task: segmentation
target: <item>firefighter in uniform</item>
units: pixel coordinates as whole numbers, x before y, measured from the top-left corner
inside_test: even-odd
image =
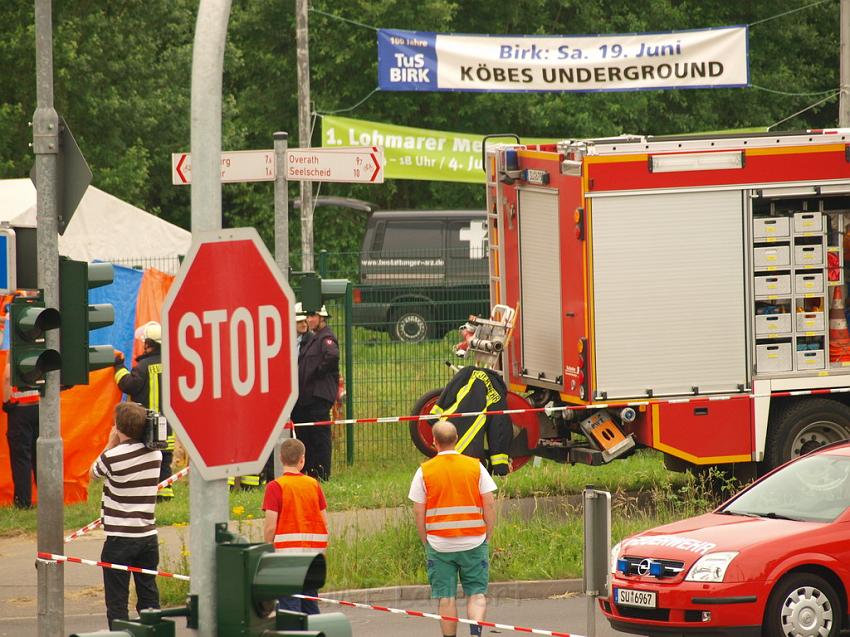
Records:
[[[324,304],[319,311],[306,311],[307,323],[314,336],[308,341],[301,344],[299,356],[299,394],[295,409],[298,419],[294,422],[311,422],[328,420],[331,408],[338,395],[339,387],[339,350],[337,338],[327,324],[329,315]],[[328,480],[331,474],[332,442],[330,426],[299,427],[296,433],[306,446],[306,462],[303,473],[321,480]]]
[[[3,394],[3,409],[7,416],[7,438],[9,449],[11,470],[14,487],[13,504],[19,508],[30,508],[32,504],[32,482],[36,477],[36,441],[39,435],[39,390],[23,390],[10,385],[10,371],[8,365],[4,371]]]
[[[129,370],[124,366],[124,354],[117,351],[115,358],[115,381],[118,387],[123,393],[128,394],[133,401],[141,404],[148,409],[162,413],[162,362],[161,351],[162,329],[158,322],[150,321],[136,330],[135,338],[144,342],[144,352],[136,358],[136,366]],[[163,449],[159,480],[161,482],[172,475],[171,468],[175,442],[173,430],[169,424],[168,429],[167,448]],[[158,490],[158,499],[171,499],[174,495],[172,487],[168,486]]]

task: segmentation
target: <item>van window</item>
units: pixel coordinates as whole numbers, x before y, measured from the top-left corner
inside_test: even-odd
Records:
[[[436,221],[405,221],[391,221],[386,224],[381,244],[375,246],[384,256],[402,253],[422,254],[426,252],[443,252],[442,222]]]
[[[448,226],[448,248],[450,258],[463,259],[483,259],[487,257],[487,224],[485,219],[468,219],[460,221],[451,221]]]

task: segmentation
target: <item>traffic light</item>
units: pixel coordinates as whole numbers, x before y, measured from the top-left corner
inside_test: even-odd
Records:
[[[54,308],[47,308],[40,293],[37,297],[17,298],[11,303],[10,324],[11,384],[19,389],[37,388],[44,383],[47,372],[61,369],[61,356],[57,350],[47,348],[45,336],[46,332],[60,327],[60,313]]]
[[[318,589],[324,586],[326,567],[324,555],[290,555],[274,552],[273,545],[264,543],[249,543],[227,532],[223,523],[217,529],[216,563],[217,567],[216,581],[218,637],[351,637],[351,628],[348,619],[341,613],[310,615],[280,611],[273,613],[276,599],[283,596],[299,593],[306,588]]]
[[[114,321],[114,307],[110,304],[89,305],[88,300],[88,290],[113,283],[113,265],[108,263],[90,263],[75,261],[62,257],[59,264],[60,276],[61,348],[61,384],[65,386],[88,384],[90,371],[112,366],[114,362],[114,351],[112,345],[89,346],[89,331],[95,329],[111,325]]]

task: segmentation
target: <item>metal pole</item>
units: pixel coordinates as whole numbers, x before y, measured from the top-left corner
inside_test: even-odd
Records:
[[[285,158],[288,145],[288,132],[274,132],[275,172],[274,201],[275,223],[275,257],[277,265],[284,279],[288,281],[289,269],[289,251],[288,184],[286,179]],[[284,429],[275,445],[272,453],[273,457],[274,475],[279,477],[283,472],[283,467],[280,458],[280,448],[282,441],[292,436],[291,429]]]
[[[220,173],[222,84],[225,44],[231,4],[230,0],[200,0],[193,50],[191,93],[191,148],[193,168],[191,191],[191,226],[193,232],[221,230],[221,190]],[[217,633],[216,579],[215,523],[229,521],[227,480],[205,481],[198,471],[190,471],[190,545],[191,593],[198,595],[198,634],[203,637],[215,637]]]
[[[52,27],[52,0],[35,0],[37,106],[33,119],[33,148],[35,156],[37,201],[37,242],[38,286],[43,290],[46,307],[59,308],[58,273],[58,189],[59,118],[54,106]],[[64,511],[63,506],[63,444],[60,427],[59,371],[47,373],[44,392],[39,405],[40,432],[37,441],[37,473],[39,477],[37,520],[37,542],[39,551],[57,553],[63,552]],[[38,591],[38,637],[61,637],[64,633],[64,572],[62,562],[37,562],[36,563]],[[58,329],[46,332],[47,348],[60,349]]]
[[[299,147],[306,148],[311,147],[310,130],[310,85],[309,62],[308,19],[309,0],[296,0],[296,26],[297,60],[299,139]],[[314,266],[312,182],[300,181],[302,271],[313,272]]]
[[[840,88],[839,119],[838,123],[839,127],[850,127],[850,0],[841,0],[840,5]]]
[[[274,223],[275,241],[275,257],[277,265],[284,279],[288,281],[289,267],[289,254],[288,237],[289,231],[287,182],[285,168],[285,156],[288,145],[288,132],[274,132],[275,171],[274,200],[275,219]]]
[[[353,287],[350,282],[346,285],[345,304],[345,368],[346,390],[346,419],[355,419],[354,408],[353,347]],[[353,465],[355,453],[354,436],[354,426],[349,422],[346,426],[346,457],[348,465]]]

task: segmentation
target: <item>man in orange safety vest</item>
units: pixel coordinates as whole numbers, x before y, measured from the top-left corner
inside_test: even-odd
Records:
[[[486,594],[489,577],[489,540],[492,534],[495,519],[494,492],[498,487],[478,459],[460,454],[454,449],[458,439],[456,427],[446,420],[439,420],[432,428],[434,443],[438,454],[421,465],[414,476],[408,497],[412,500],[415,520],[419,536],[426,549],[427,569],[432,598],[438,599],[439,615],[457,617],[456,594],[458,575],[467,601],[467,614],[469,619],[480,621],[484,619],[486,610]],[[442,634],[446,637],[455,636],[457,623],[441,620]],[[474,625],[469,627],[471,635],[481,636],[481,627]]]
[[[301,473],[305,463],[305,446],[300,440],[292,438],[283,441],[279,450],[283,467],[283,475],[267,484],[262,508],[265,512],[264,541],[273,543],[277,552],[293,555],[314,555],[325,553],[328,541],[326,501],[321,487],[316,479]],[[278,600],[279,609],[314,614],[319,614],[318,602],[292,597],[283,597]],[[301,593],[314,597],[318,595],[318,589],[306,587]]]

